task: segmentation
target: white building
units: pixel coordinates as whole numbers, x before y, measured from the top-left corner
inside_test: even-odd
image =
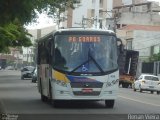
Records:
[[[102,28],[102,27],[106,28],[107,24],[106,23],[106,18],[111,17],[112,17],[112,13],[111,11],[115,2],[117,4],[117,0],[81,0],[81,2],[74,10],[70,9],[67,10],[63,16],[64,17],[66,18],[64,22],[63,20],[62,26],[65,27],[80,27],[84,26],[89,27]],[[118,2],[119,4],[119,1]]]
[[[160,13],[160,8],[159,3],[155,2],[150,2],[143,0],[139,0],[139,2],[135,0],[136,1],[131,3],[133,4],[118,6],[114,7],[114,12],[115,10],[117,17],[118,15],[118,24],[119,24],[118,28],[120,28],[121,25],[128,24],[133,24],[137,25],[137,24],[141,25],[145,25],[158,26],[160,25],[160,16],[159,11]]]
[[[33,36],[31,37],[30,38],[32,42],[33,46],[29,47],[23,47],[23,62],[29,63],[33,63],[35,60],[34,61],[35,57],[34,59],[35,54],[35,50],[34,45],[36,40],[42,37],[55,30],[57,28],[54,26],[49,26],[49,27],[38,29],[28,29],[28,32]]]

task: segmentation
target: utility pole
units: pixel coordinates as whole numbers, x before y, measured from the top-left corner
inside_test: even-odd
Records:
[[[113,30],[116,34],[117,22],[117,15],[118,14],[114,13],[114,16],[112,16],[108,13],[111,12],[113,13],[115,11],[109,11],[105,10],[107,11],[102,11],[100,12],[105,12],[112,20],[113,18]],[[107,19],[106,17],[106,21],[107,23]]]
[[[94,20],[96,29],[98,28],[98,20],[97,15],[95,19],[92,20]]]
[[[97,17],[95,18],[85,18],[83,15],[82,20],[82,27],[85,27],[86,23],[85,25],[85,21],[87,21],[91,23],[91,25],[93,20],[94,22],[94,24],[97,29],[98,27],[98,18]]]
[[[99,28],[98,24],[99,26],[98,22],[99,24],[99,8],[101,5],[100,4],[100,0],[95,0],[95,7],[94,5],[95,12],[94,17],[93,21],[94,19],[94,24],[96,29]]]
[[[83,29],[85,26],[84,19],[85,19],[83,15],[82,20],[82,25]]]

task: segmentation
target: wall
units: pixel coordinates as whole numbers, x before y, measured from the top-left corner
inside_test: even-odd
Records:
[[[125,24],[133,24],[148,25],[160,25],[160,15],[152,13],[153,14],[147,13],[138,13],[124,12],[126,13],[121,13],[121,16],[119,20],[121,21],[118,23]]]
[[[138,30],[134,30],[133,35],[133,45],[132,43],[133,47],[133,50],[137,50],[141,53],[139,54],[142,60],[144,59],[144,60],[148,58],[151,54],[151,46],[153,46],[159,44],[160,46],[160,31],[150,31]]]

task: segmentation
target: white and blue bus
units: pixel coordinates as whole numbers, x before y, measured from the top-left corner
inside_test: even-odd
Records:
[[[117,60],[118,58],[118,45],[117,43],[118,39],[115,34],[115,33],[109,30],[101,30],[77,28],[72,28],[68,29],[61,29],[47,35],[39,40],[38,45],[38,55],[37,59],[38,73],[38,88],[41,95],[41,100],[44,101],[50,100],[54,107],[58,107],[61,103],[61,101],[70,100],[105,100],[105,107],[113,108],[118,93],[119,77],[119,72]]]

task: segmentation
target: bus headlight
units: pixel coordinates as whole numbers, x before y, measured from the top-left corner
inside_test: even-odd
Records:
[[[60,80],[54,80],[55,83],[61,86],[66,87],[67,87],[67,85],[64,81]]]

